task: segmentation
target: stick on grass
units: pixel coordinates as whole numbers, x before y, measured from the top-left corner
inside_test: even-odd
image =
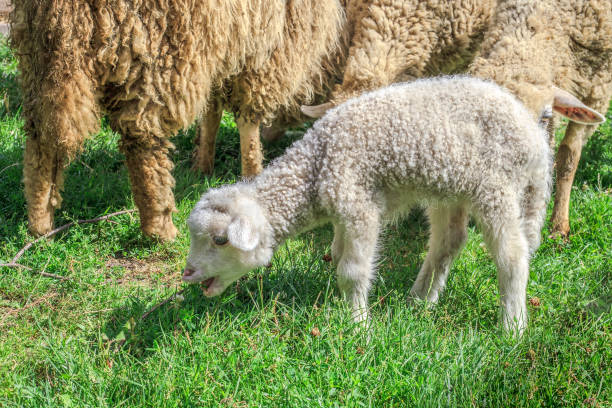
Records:
[[[83,224],[94,223],[106,220],[116,216],[135,212],[137,209],[131,209],[129,210],[124,210],[91,219],[79,220],[68,223],[53,230],[28,243],[18,251],[9,263],[4,264],[0,264],[0,267],[21,268],[29,270],[33,269],[17,262],[30,247],[42,240],[53,236],[60,232],[70,228],[76,225]],[[69,279],[62,276],[49,273],[43,271],[37,273],[43,276],[64,280]]]

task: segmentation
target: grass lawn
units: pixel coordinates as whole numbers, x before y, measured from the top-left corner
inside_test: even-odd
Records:
[[[235,181],[239,175],[238,137],[232,118],[226,115],[220,132],[215,176],[207,178],[190,171],[193,129],[174,138],[177,213],[173,217],[180,234],[175,242],[161,244],[142,237],[136,214],[123,215],[104,222],[77,226],[29,249],[19,262],[33,269],[0,268],[0,407],[61,407],[203,406],[207,407],[462,406],[571,406],[612,407],[612,126],[607,121],[586,145],[572,196],[571,215],[572,234],[568,241],[546,239],[532,261],[528,291],[530,323],[522,340],[505,337],[499,327],[496,270],[477,230],[471,226],[467,246],[453,266],[448,286],[437,307],[407,306],[406,297],[426,252],[427,226],[422,213],[416,210],[409,218],[385,230],[378,277],[371,294],[372,318],[371,341],[351,324],[349,310],[339,298],[332,266],[323,259],[331,244],[331,227],[322,228],[289,240],[278,251],[269,267],[256,270],[215,299],[204,298],[198,286],[183,285],[179,277],[190,244],[185,219],[201,194],[210,187]],[[118,137],[104,125],[101,133],[87,141],[83,152],[67,170],[63,207],[56,213],[56,225],[134,207],[123,157],[117,150]],[[0,46],[0,159],[0,263],[6,263],[29,240],[21,167],[24,138],[14,60],[4,41]],[[292,141],[286,137],[280,144],[266,146],[266,157],[276,157]],[[143,316],[148,309],[184,287],[183,295]],[[39,271],[65,276],[65,281],[39,275]]]

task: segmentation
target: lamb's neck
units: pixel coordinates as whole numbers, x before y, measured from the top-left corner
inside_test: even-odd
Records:
[[[317,172],[314,145],[311,140],[302,139],[289,148],[284,155],[272,163],[254,181],[258,201],[265,211],[272,229],[274,245],[278,245],[291,236],[314,227],[321,222],[322,217],[318,210],[316,187]]]

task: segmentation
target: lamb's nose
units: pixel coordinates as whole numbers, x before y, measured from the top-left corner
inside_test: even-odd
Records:
[[[185,268],[183,272],[183,277],[188,277],[194,274],[195,272],[195,270],[187,268]]]

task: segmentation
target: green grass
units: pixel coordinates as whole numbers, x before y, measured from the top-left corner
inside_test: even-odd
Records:
[[[499,330],[496,271],[477,230],[471,228],[467,245],[453,267],[448,285],[439,305],[432,309],[407,305],[406,296],[426,252],[427,224],[419,211],[384,233],[378,279],[371,293],[372,315],[371,341],[351,324],[348,310],[339,298],[332,267],[323,260],[333,236],[328,226],[292,239],[280,248],[269,267],[256,270],[215,299],[204,298],[197,286],[188,287],[181,299],[163,305],[141,321],[142,313],[183,287],[179,275],[190,244],[185,220],[200,195],[210,187],[236,180],[239,168],[237,131],[230,117],[225,117],[218,144],[216,174],[209,179],[189,171],[193,129],[174,138],[177,212],[173,218],[180,232],[176,242],[161,244],[142,237],[136,216],[124,215],[107,222],[77,226],[29,249],[20,261],[34,271],[0,268],[0,407],[205,406],[209,407],[420,406],[577,406],[612,407],[612,296],[610,292],[612,233],[612,129],[608,123],[586,145],[572,197],[571,216],[572,234],[568,241],[546,239],[532,262],[528,289],[530,324],[522,340],[510,339]],[[123,156],[117,150],[118,137],[104,125],[104,131],[90,140],[67,172],[64,205],[55,218],[58,224],[133,207]],[[0,79],[6,102],[0,108],[0,263],[6,262],[29,240],[21,178],[24,134],[15,82],[15,65],[8,47],[0,45]],[[277,156],[291,140],[285,140],[279,145],[266,146],[267,157]],[[34,273],[41,270],[70,278],[64,282]]]

